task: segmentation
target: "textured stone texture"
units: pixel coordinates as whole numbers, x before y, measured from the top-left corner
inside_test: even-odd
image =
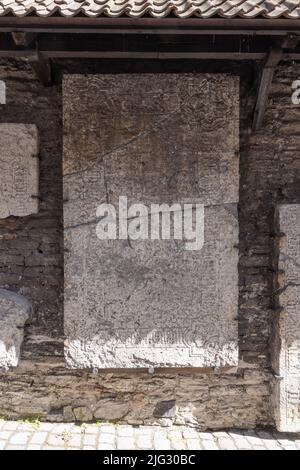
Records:
[[[26,328],[26,335],[22,350],[23,356],[34,360],[40,357],[54,357],[62,353],[61,339],[62,331],[61,294],[63,263],[61,220],[62,216],[61,147],[61,98],[58,87],[45,88],[27,71],[12,64],[10,67],[0,66],[0,79],[5,82],[7,90],[7,104],[1,107],[0,121],[4,123],[11,122],[20,122],[37,126],[39,135],[40,149],[39,154],[40,192],[39,212],[24,218],[12,217],[0,220],[0,286],[20,293],[33,302],[34,312],[31,325]]]
[[[5,82],[4,82],[0,80],[0,105],[4,105],[6,102],[6,89]]]
[[[238,285],[237,262],[238,225],[237,215],[231,206],[213,206],[205,209],[205,244],[201,251],[185,251],[182,243],[167,241],[130,241],[100,241],[96,236],[95,224],[65,231],[65,313],[66,351],[68,365],[74,367],[103,367],[194,366],[211,367],[237,364],[237,324],[234,320],[237,314]]]
[[[39,170],[38,149],[38,133],[35,125],[5,123],[7,124],[0,124],[0,163],[1,167],[0,180],[0,218],[5,218],[12,215],[21,217],[38,212],[38,202],[39,180],[38,174]]]
[[[62,204],[61,177],[61,101],[60,86],[43,88],[30,71],[22,70],[20,62],[0,67],[0,79],[5,80],[8,91],[8,106],[1,107],[0,122],[32,122],[38,125],[40,138],[41,201],[39,214],[22,219],[11,218],[0,221],[0,284],[16,291],[23,291],[34,303],[35,309],[32,323],[27,327],[22,350],[22,357],[18,367],[0,375],[0,415],[15,419],[28,416],[39,416],[43,419],[53,421],[74,420],[73,408],[86,407],[86,416],[105,401],[128,403],[131,411],[122,418],[123,422],[139,423],[186,424],[204,429],[241,428],[247,429],[274,424],[270,395],[272,376],[269,353],[270,332],[274,311],[270,307],[272,296],[272,251],[274,207],[280,203],[300,203],[299,107],[291,104],[291,81],[300,77],[300,64],[284,63],[276,70],[264,125],[260,132],[250,135],[250,128],[255,98],[252,67],[244,62],[226,64],[183,61],[175,64],[170,61],[158,64],[147,61],[140,65],[137,61],[81,61],[55,63],[55,71],[86,72],[151,72],[159,70],[174,72],[208,71],[228,72],[241,75],[241,144],[239,217],[240,223],[239,314],[238,318],[240,363],[237,371],[215,374],[195,370],[157,371],[154,375],[115,370],[92,374],[85,371],[66,369],[63,356],[62,261],[61,226]],[[152,416],[159,402],[176,401],[176,415],[169,418],[159,418]]]
[[[279,237],[277,246],[278,252],[277,288],[279,313],[275,323],[273,361],[273,368],[278,376],[274,386],[274,401],[276,425],[278,430],[288,432],[300,432],[300,308],[300,204],[279,205],[276,211],[276,224]]]
[[[38,424],[23,423],[3,420],[0,424],[0,450],[56,450],[60,449],[71,450],[115,450],[120,449],[127,450],[131,449],[140,450],[227,450],[231,449],[246,450],[300,450],[300,439],[298,435],[294,435],[268,431],[236,430],[232,432],[225,431],[219,432],[203,432],[183,426],[172,426],[168,428],[159,426],[133,426],[108,423],[97,423],[81,425],[55,423],[51,424],[42,422]],[[114,462],[116,466],[125,457],[114,454]],[[184,465],[184,455],[182,461]]]
[[[14,367],[18,365],[20,354],[20,349],[23,341],[24,331],[24,326],[30,315],[32,310],[32,307],[29,301],[24,297],[13,292],[4,289],[0,289],[0,368],[7,370],[10,367]]]
[[[101,368],[187,366],[207,367],[237,365],[238,358],[236,317],[238,305],[238,226],[236,205],[239,189],[239,136],[238,77],[219,75],[132,74],[115,76],[111,75],[67,76],[64,81],[64,190],[67,201],[64,206],[65,247],[65,324],[67,365],[77,368]],[[184,241],[160,240],[101,240],[97,239],[95,218],[97,206],[105,201],[118,206],[119,196],[126,196],[129,202],[171,204],[187,202],[205,204],[204,221],[204,247],[199,251],[186,251]]]
[[[64,214],[65,226],[95,220],[95,206],[103,202],[117,203],[120,193],[128,196],[128,202],[171,202],[177,195],[175,202],[187,199],[207,205],[238,202],[239,196],[239,78],[224,75],[162,74],[135,74],[127,75],[65,75],[63,86],[64,120],[64,153],[63,164],[65,197],[68,201]]]

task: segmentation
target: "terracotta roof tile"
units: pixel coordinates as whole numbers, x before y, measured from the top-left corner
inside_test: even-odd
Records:
[[[274,18],[283,17],[300,19],[300,0],[0,0],[0,16],[7,15],[12,15],[21,17],[32,13],[42,17],[50,16],[56,13],[66,17],[75,16],[80,13],[90,17],[104,16],[111,17],[129,16],[130,17],[140,17],[146,14],[160,18],[173,14],[181,18],[185,18],[193,16],[204,18],[209,18],[215,16],[226,18],[240,17],[247,18],[253,18],[258,16],[262,16],[268,18]]]

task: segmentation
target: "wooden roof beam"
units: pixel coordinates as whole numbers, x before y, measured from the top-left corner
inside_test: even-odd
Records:
[[[253,121],[252,130],[255,131],[259,130],[262,126],[266,108],[275,70],[279,63],[284,57],[284,49],[295,49],[299,43],[300,37],[297,35],[286,35],[288,36],[279,42],[280,46],[274,46],[270,51],[263,65],[260,80],[256,104],[254,112],[254,116]]]
[[[52,75],[50,59],[46,57],[38,51],[38,45],[37,41],[38,33],[30,33],[22,31],[12,31],[11,35],[15,45],[20,48],[23,48],[24,52],[26,52],[30,45],[32,50],[36,49],[36,53],[28,56],[28,61],[34,71],[36,75],[39,80],[43,85],[48,86],[52,84]]]
[[[13,31],[11,34],[15,44],[20,47],[27,47],[33,43],[37,37],[37,33],[32,33],[21,31]]]
[[[52,85],[52,72],[50,59],[46,57],[41,53],[38,52],[36,57],[30,58],[29,63],[31,67],[34,71],[38,79],[44,86],[48,86]]]
[[[254,112],[254,116],[252,128],[254,132],[260,129],[262,125],[267,104],[269,93],[273,79],[274,72],[277,66],[282,58],[282,48],[272,48],[263,66],[261,74],[259,87],[256,104]]]
[[[186,18],[182,19],[178,18],[135,18],[121,17],[117,18],[99,17],[92,18],[79,16],[71,17],[61,17],[57,16],[43,17],[32,16],[16,17],[10,15],[0,16],[0,32],[7,32],[19,31],[30,32],[75,33],[126,34],[176,34],[217,34],[230,34],[277,35],[281,36],[289,33],[300,34],[300,21],[295,19],[279,18],[272,19],[254,18],[249,19],[241,18]]]

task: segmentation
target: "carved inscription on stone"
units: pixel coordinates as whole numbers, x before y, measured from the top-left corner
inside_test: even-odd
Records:
[[[278,430],[289,432],[300,432],[300,426],[300,204],[290,204],[277,207],[276,216],[277,229],[279,236],[277,246],[278,272],[277,276],[278,314],[275,325],[273,348],[273,367],[277,375],[274,390],[275,417]]]
[[[0,218],[5,218],[11,216],[24,216],[38,212],[38,195],[39,183],[38,178],[39,170],[38,149],[38,132],[35,125],[21,124],[9,124],[0,124],[0,166],[1,170],[0,175]]]
[[[237,365],[237,313],[238,291],[237,256],[238,231],[237,208],[239,185],[239,157],[238,78],[220,75],[142,75],[66,76],[64,80],[64,164],[65,302],[66,362],[71,367],[96,367],[100,368],[186,366],[206,367]],[[117,205],[120,196],[127,196],[129,205],[137,202],[145,204],[199,203],[205,205],[205,241],[200,251],[186,251],[182,240],[99,240],[96,235],[96,209],[101,202]]]

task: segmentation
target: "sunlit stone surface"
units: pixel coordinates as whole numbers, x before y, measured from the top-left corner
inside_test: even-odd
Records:
[[[274,400],[277,429],[281,431],[292,432],[300,432],[300,204],[292,204],[288,205],[280,205],[277,209],[276,213],[277,231],[280,236],[277,247],[278,264],[277,277],[278,307],[280,307],[275,324],[273,351],[273,368],[276,374],[273,398]]]
[[[6,123],[0,125],[0,219],[12,216],[17,216],[21,217],[38,212],[39,170],[38,147],[38,132],[35,125]]]
[[[139,75],[66,76],[64,80],[64,166],[65,302],[66,362],[71,367],[102,368],[184,366],[206,367],[236,365],[238,357],[237,349],[238,259],[237,247],[238,239],[237,207],[239,188],[239,125],[238,78],[222,75],[206,75],[145,74]],[[96,237],[97,218],[96,209],[102,203],[118,204],[119,196],[127,196],[129,206],[133,203],[142,203],[149,207],[151,203],[204,203],[204,247],[200,250],[188,251],[184,240],[101,240]]]
[[[5,370],[18,365],[21,345],[23,341],[24,331],[24,326],[30,315],[32,308],[31,304],[27,299],[20,295],[4,289],[0,289],[0,368]]]

